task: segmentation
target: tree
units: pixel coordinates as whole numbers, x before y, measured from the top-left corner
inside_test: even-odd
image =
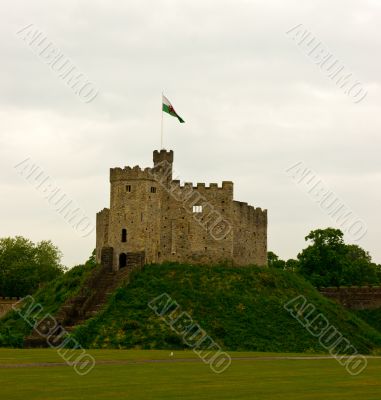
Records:
[[[273,268],[284,269],[286,264],[285,261],[281,260],[274,252],[270,251],[267,253],[268,259],[268,266]]]
[[[298,271],[299,264],[298,260],[292,259],[290,259],[286,261],[285,271],[286,270],[291,272],[295,272]]]
[[[368,252],[364,250],[357,245],[347,245],[347,252],[346,261],[344,265],[343,274],[343,280],[345,285],[350,285],[355,283],[357,285],[361,285],[373,283],[377,283],[379,279],[377,267],[374,263],[371,262],[371,257]]]
[[[357,245],[345,245],[343,238],[343,234],[342,230],[331,228],[312,230],[305,239],[313,242],[298,255],[299,264],[298,269],[300,273],[317,287],[328,286],[375,284],[379,282],[379,276],[377,268],[371,261],[370,254]]]
[[[294,259],[289,259],[286,261],[280,259],[278,255],[271,251],[270,250],[267,254],[268,258],[268,266],[274,268],[280,269],[292,272],[296,272],[298,268],[298,261]]]
[[[36,244],[29,240],[19,235],[14,238],[9,237],[0,239],[0,295],[10,297],[22,297],[35,291],[42,285],[52,280],[63,273],[64,269],[60,262],[62,255],[58,248],[50,241],[42,241]]]

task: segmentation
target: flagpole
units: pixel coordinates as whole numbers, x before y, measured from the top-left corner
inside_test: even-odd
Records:
[[[163,149],[163,99],[162,101],[163,97],[163,93],[162,91],[161,107],[161,144],[160,149]]]

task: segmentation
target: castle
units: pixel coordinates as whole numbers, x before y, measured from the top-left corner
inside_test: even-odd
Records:
[[[267,210],[252,207],[246,203],[233,200],[233,182],[223,180],[221,188],[214,182],[208,186],[203,183],[180,185],[180,180],[172,180],[174,151],[160,150],[153,153],[153,168],[140,169],[140,166],[110,169],[110,206],[97,213],[96,224],[96,262],[108,265],[114,270],[131,266],[135,263],[147,264],[171,261],[195,264],[207,264],[228,263],[232,265],[245,265],[254,264],[263,266],[267,264]]]

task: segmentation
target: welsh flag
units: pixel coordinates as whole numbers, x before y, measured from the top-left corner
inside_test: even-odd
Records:
[[[180,123],[184,123],[185,122],[176,112],[174,108],[168,99],[163,95],[162,96],[162,110],[167,113],[177,118],[180,122]]]

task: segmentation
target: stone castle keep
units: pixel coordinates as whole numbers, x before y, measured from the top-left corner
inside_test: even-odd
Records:
[[[203,183],[180,185],[180,181],[172,179],[173,151],[160,150],[153,153],[153,168],[140,169],[140,166],[110,169],[110,206],[97,213],[96,226],[96,252],[97,262],[111,266],[114,270],[135,265],[137,263],[146,264],[172,261],[195,264],[215,264],[225,262],[234,265],[246,265],[250,264],[267,265],[267,211],[251,206],[246,203],[233,200],[233,182],[223,180],[221,188],[214,182],[208,186]]]

